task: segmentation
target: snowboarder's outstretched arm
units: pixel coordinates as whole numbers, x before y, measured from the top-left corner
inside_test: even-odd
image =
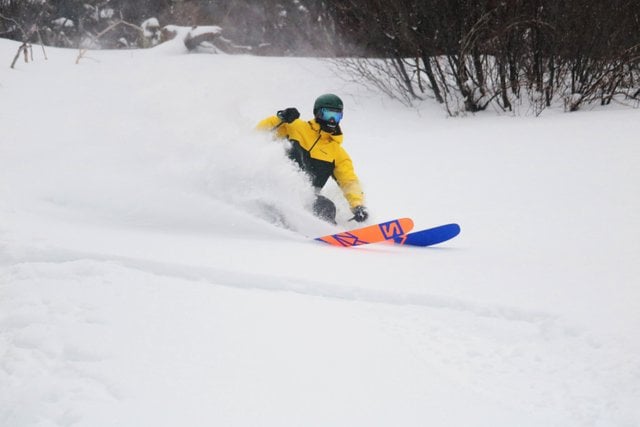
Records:
[[[276,115],[267,117],[258,123],[255,129],[269,131],[276,131],[277,137],[286,137],[288,124],[292,123],[300,117],[300,114],[296,108],[292,107],[278,111]]]

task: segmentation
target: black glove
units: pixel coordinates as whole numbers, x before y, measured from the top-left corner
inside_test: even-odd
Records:
[[[354,216],[352,219],[358,222],[362,222],[367,220],[369,216],[368,212],[365,206],[360,205],[358,206],[357,206],[352,209],[352,214],[353,212]]]
[[[282,120],[282,122],[290,123],[299,118],[300,114],[298,110],[294,107],[290,107],[283,110],[278,111],[276,116]]]

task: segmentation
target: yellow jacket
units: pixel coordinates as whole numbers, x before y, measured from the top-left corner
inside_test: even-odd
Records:
[[[354,170],[351,158],[342,146],[343,135],[340,130],[333,134],[321,130],[315,119],[307,122],[298,118],[291,123],[282,122],[275,114],[263,120],[257,125],[257,129],[274,131],[279,138],[286,138],[293,144],[288,154],[303,170],[309,174],[314,187],[320,189],[325,185],[329,177],[333,177],[341,189],[351,208],[364,204],[364,197],[359,180]]]

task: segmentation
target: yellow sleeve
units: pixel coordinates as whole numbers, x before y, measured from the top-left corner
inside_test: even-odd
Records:
[[[336,162],[334,172],[334,176],[336,180],[351,208],[364,204],[364,194],[359,180],[354,170],[352,161],[349,155],[340,146],[340,155],[336,157]]]
[[[288,133],[288,124],[284,122],[279,118],[275,115],[266,118],[262,120],[257,124],[256,129],[263,131],[275,131],[278,137],[286,137]]]

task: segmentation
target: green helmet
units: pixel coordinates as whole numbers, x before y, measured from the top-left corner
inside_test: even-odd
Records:
[[[324,107],[325,108],[330,108],[336,110],[343,111],[343,103],[341,99],[337,95],[333,94],[323,94],[316,99],[314,104],[313,111],[315,116],[319,109]]]

